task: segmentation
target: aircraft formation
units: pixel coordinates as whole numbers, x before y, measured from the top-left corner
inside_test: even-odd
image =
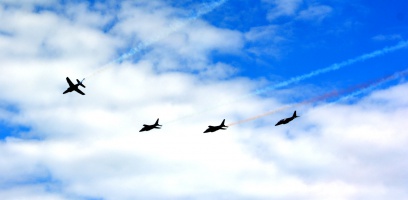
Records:
[[[73,84],[69,77],[66,77],[66,80],[69,86],[63,93],[64,94],[74,91],[75,91],[82,95],[86,94],[80,90],[79,86],[85,87],[82,82],[86,79],[84,79],[80,81],[76,78],[77,84]],[[220,130],[227,130],[225,129],[229,127],[225,125],[225,120],[224,118],[221,124],[217,126],[213,126],[209,125],[208,128],[202,133],[207,133],[214,132]],[[162,125],[159,124],[159,117],[154,124],[150,125],[143,124],[143,127],[139,132],[149,131],[153,129],[160,129]],[[291,117],[282,119],[274,126],[276,126],[289,123],[289,122],[298,117],[296,113],[296,111],[295,110],[293,114]]]

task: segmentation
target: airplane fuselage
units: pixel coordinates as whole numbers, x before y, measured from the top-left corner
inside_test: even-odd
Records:
[[[283,119],[280,120],[275,126],[281,125],[282,124],[286,124],[293,120],[294,119],[298,117],[300,117],[296,115],[296,111],[295,110],[292,116],[292,117],[287,118]]]
[[[79,88],[79,84],[75,84],[75,85],[69,87],[63,94],[65,94],[73,91]]]
[[[144,127],[138,132],[149,131],[155,128],[158,129],[162,128],[156,125],[144,125]]]
[[[226,128],[217,126],[210,126],[206,131],[205,129],[204,133],[213,132],[220,130],[226,130]]]
[[[295,118],[286,118],[281,120],[280,120],[275,126],[283,124],[286,124],[293,120]]]
[[[202,133],[214,132],[220,130],[227,130],[225,129],[229,126],[225,126],[225,118],[220,125],[216,126],[208,126],[208,128]]]
[[[67,76],[66,80],[69,85],[68,89],[65,89],[67,90],[62,93],[65,94],[73,91],[75,91],[82,95],[84,95],[86,94],[82,92],[79,88],[79,86],[81,86],[85,88],[85,85],[82,84],[82,81],[80,81],[77,79],[76,78],[77,84],[73,84],[71,80]]]
[[[157,119],[155,123],[151,125],[147,125],[145,124],[144,123],[143,128],[138,132],[149,131],[153,129],[160,129],[162,125],[159,124],[159,119]]]

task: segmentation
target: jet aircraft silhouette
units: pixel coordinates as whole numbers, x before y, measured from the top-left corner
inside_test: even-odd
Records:
[[[222,130],[227,130],[225,129],[229,126],[225,126],[225,118],[220,125],[216,126],[210,126],[212,125],[208,126],[208,127],[204,132],[204,133],[213,132],[214,132],[221,129]]]
[[[292,116],[292,117],[287,118],[283,119],[280,120],[275,126],[281,125],[282,124],[286,124],[293,120],[294,119],[298,117],[300,117],[296,115],[296,111],[295,110]]]
[[[145,126],[138,132],[149,131],[154,128],[159,129],[160,129],[162,125],[160,125],[158,124],[159,120],[159,118],[158,118],[155,123],[156,124],[148,125],[144,124],[143,126]]]
[[[73,84],[69,78],[68,76],[66,79],[69,85],[69,88],[64,92],[62,93],[64,94],[74,91],[75,91],[81,94],[82,95],[86,95],[77,87],[81,86],[85,88],[85,87],[82,83],[82,82],[84,79],[81,81],[80,81],[77,79],[76,78],[77,84]]]

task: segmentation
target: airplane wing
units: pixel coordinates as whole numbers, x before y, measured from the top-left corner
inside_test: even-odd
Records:
[[[69,78],[70,77],[66,77],[66,79],[70,87],[74,86],[74,85]]]
[[[77,88],[74,90],[76,91],[82,95],[85,95],[82,91]]]

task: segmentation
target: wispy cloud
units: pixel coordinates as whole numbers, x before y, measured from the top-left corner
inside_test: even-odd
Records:
[[[289,31],[280,26],[274,25],[267,26],[253,27],[248,31],[244,35],[246,42],[247,48],[247,52],[251,53],[258,56],[263,55],[278,57],[281,55],[281,44],[289,41],[290,35]]]
[[[274,5],[275,7],[268,12],[268,16],[266,17],[270,20],[273,20],[279,17],[286,16],[291,16],[295,15],[298,9],[303,2],[303,0],[262,0],[265,2]]]
[[[310,4],[302,0],[263,0],[264,2],[272,5],[273,7],[268,11],[267,18],[268,20],[272,21],[280,17],[290,17],[297,20],[309,20],[320,21],[327,17],[332,11],[332,7],[325,5],[318,5]]]
[[[371,38],[375,41],[389,41],[398,40],[402,40],[403,38],[402,36],[398,34],[387,35],[379,34],[381,35],[377,35]]]
[[[320,5],[316,6],[311,6],[306,9],[299,12],[299,14],[297,18],[303,20],[308,20],[321,21],[328,16],[332,12],[332,8],[328,6],[323,5]]]

